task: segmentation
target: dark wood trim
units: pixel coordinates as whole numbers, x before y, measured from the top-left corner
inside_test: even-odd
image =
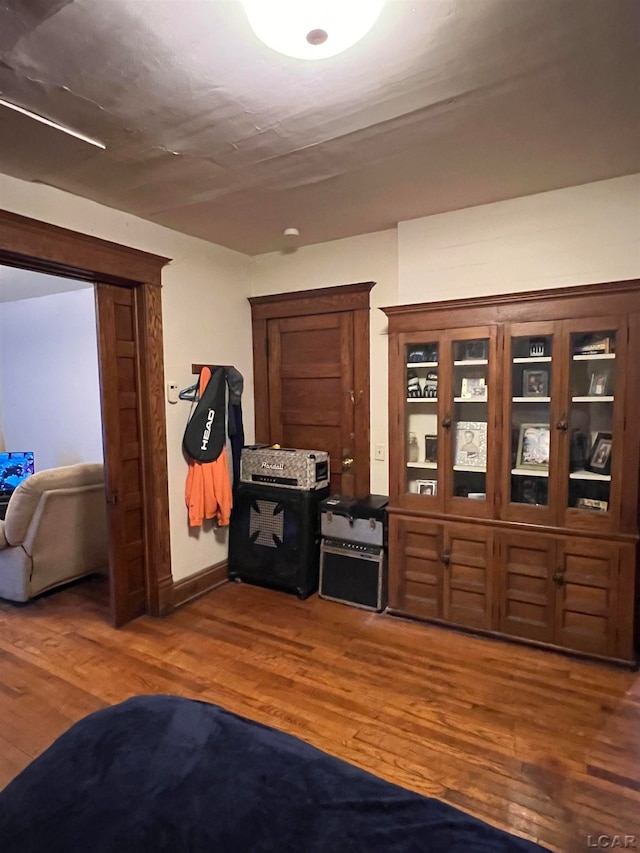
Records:
[[[143,456],[143,476],[145,497],[147,573],[147,610],[151,615],[160,616],[164,613],[160,590],[172,584],[170,548],[170,529],[167,466],[166,413],[165,409],[161,290],[148,282],[135,289],[138,326],[139,367],[140,376],[144,378],[140,385]],[[158,464],[161,459],[164,464]]]
[[[255,440],[259,443],[268,443],[270,431],[269,412],[269,382],[268,369],[269,361],[267,320],[252,318],[252,326],[253,359],[254,379],[254,415]]]
[[[262,320],[310,314],[331,313],[342,311],[354,311],[360,309],[369,309],[369,294],[376,282],[364,282],[355,284],[281,293],[249,298],[253,320]]]
[[[172,604],[173,610],[227,583],[227,560],[224,560],[182,580],[174,582],[172,588]]]
[[[366,497],[370,491],[370,327],[370,309],[356,309],[353,314],[354,364],[354,389],[355,403],[354,416],[355,422],[354,457],[355,461],[354,478],[356,497]]]
[[[168,590],[172,590],[168,496],[161,301],[160,290],[162,269],[169,259],[115,243],[5,211],[0,211],[0,263],[46,273],[77,278],[97,283],[104,282],[135,289],[140,373],[140,391],[142,403],[141,421],[143,436],[143,477],[146,559],[147,570],[146,609],[149,614],[160,615],[170,609]],[[105,445],[105,456],[118,450]]]
[[[636,293],[640,280],[636,279],[614,282],[600,283],[548,289],[482,296],[473,299],[473,309],[488,307],[518,305],[523,302],[529,303],[541,300],[547,302],[568,297],[581,298],[595,296],[605,296],[609,297],[613,294]],[[424,311],[427,307],[431,310],[438,310],[447,311],[459,308],[469,308],[469,298],[460,299],[419,303],[394,305],[379,308],[388,316],[401,315]],[[502,315],[494,320],[503,320]]]

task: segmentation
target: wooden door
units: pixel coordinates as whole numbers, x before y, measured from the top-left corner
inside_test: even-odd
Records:
[[[360,497],[369,494],[369,292],[374,283],[363,284],[252,298],[256,435],[256,442],[314,450],[327,450],[330,455],[330,488],[333,493]]]
[[[417,617],[441,619],[443,611],[443,584],[445,565],[443,561],[443,525],[432,521],[392,515],[389,524],[389,609]]]
[[[103,439],[111,451],[105,458],[105,470],[110,538],[111,619],[117,627],[146,612],[144,513],[142,478],[142,449],[139,370],[137,358],[135,297],[134,290],[100,283],[96,288],[99,324],[98,334],[102,403]]]
[[[269,411],[271,443],[277,443],[285,447],[307,448],[328,451],[330,455],[330,483],[332,492],[351,496],[355,494],[353,467],[355,433],[355,403],[353,349],[353,319],[350,311],[312,316],[270,320],[268,324],[269,358]]]
[[[552,577],[556,566],[556,541],[553,537],[527,534],[521,531],[513,532],[503,531],[498,534],[499,549],[498,574],[500,578],[500,611],[499,628],[501,632],[514,636],[551,644],[554,640],[554,623],[556,588]]]
[[[453,525],[446,524],[444,530],[444,551],[441,558],[444,564],[443,617],[446,621],[472,628],[491,630],[496,628],[493,618],[493,606],[494,602],[493,581],[494,572],[492,564],[493,548],[493,531],[485,526],[460,524]]]

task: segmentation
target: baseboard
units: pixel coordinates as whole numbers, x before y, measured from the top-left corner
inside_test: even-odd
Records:
[[[174,609],[198,598],[216,588],[228,582],[227,573],[227,561],[224,560],[193,575],[173,583],[173,605]]]

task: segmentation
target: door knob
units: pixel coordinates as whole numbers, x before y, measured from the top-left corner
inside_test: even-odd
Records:
[[[350,470],[352,467],[354,463],[354,459],[350,457],[345,457],[342,461],[342,470],[346,472]]]
[[[564,584],[565,582],[564,576],[564,572],[558,570],[558,571],[554,572],[552,578],[555,583],[560,586]]]

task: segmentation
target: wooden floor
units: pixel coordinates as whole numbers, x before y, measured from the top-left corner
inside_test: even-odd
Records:
[[[117,631],[108,627],[105,582],[95,578],[22,607],[0,604],[0,789],[72,723],[88,713],[136,694],[169,693],[211,701],[232,711],[299,736],[318,747],[403,786],[440,799],[498,826],[564,853],[595,848],[598,836],[635,835],[640,849],[640,675],[364,611],[313,597],[303,603],[293,596],[231,583],[160,621],[144,617]]]

